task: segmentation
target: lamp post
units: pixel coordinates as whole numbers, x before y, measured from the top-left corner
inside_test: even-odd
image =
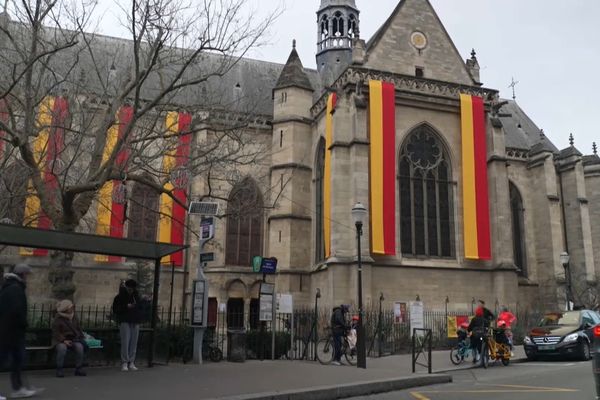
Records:
[[[366,355],[365,332],[363,322],[362,282],[362,271],[361,248],[361,241],[363,221],[367,213],[367,209],[359,202],[354,205],[352,209],[352,217],[356,228],[357,246],[358,278],[358,300],[359,316],[357,334],[357,368],[366,368]]]
[[[317,338],[318,332],[318,299],[321,298],[321,292],[320,288],[316,288],[315,301],[314,315],[313,326],[313,330],[310,335],[314,335],[315,344],[316,343],[318,343],[318,336]],[[317,361],[316,350],[316,346],[314,346],[314,349],[313,360]]]
[[[560,254],[560,261],[564,269],[565,273],[566,295],[567,311],[571,311],[571,302],[572,298],[571,291],[571,281],[570,264],[569,266],[570,259],[570,255],[565,251]]]

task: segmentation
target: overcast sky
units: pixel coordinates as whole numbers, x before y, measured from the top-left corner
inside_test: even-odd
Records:
[[[508,87],[512,77],[519,82],[516,88],[516,101],[559,148],[568,147],[568,135],[572,132],[575,138],[575,145],[583,154],[591,154],[592,142],[596,141],[600,147],[600,125],[597,120],[600,113],[600,0],[430,0],[463,58],[469,57],[471,49],[475,48],[481,68],[481,79],[485,87],[497,89],[505,99],[513,95]],[[263,11],[283,5],[284,11],[272,28],[268,39],[271,44],[254,52],[251,56],[261,60],[284,63],[290,53],[292,38],[297,40],[297,47],[304,66],[314,68],[317,32],[316,13],[321,0],[252,0],[258,3]],[[367,41],[384,22],[398,4],[399,0],[355,0],[360,12],[360,36]],[[109,34],[116,33],[109,10],[99,30]],[[109,5],[112,0],[101,0]]]

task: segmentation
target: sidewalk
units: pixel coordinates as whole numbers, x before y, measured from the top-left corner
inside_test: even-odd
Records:
[[[40,399],[80,400],[159,399],[207,399],[229,397],[241,399],[287,399],[291,400],[316,399],[331,399],[363,395],[378,392],[386,392],[424,385],[451,381],[451,376],[447,374],[428,375],[425,368],[418,366],[416,375],[411,372],[411,354],[377,358],[368,358],[366,370],[348,366],[324,366],[314,362],[296,361],[248,361],[244,363],[230,363],[225,361],[200,365],[171,364],[167,366],[157,366],[151,369],[143,368],[136,372],[120,372],[118,368],[89,368],[87,377],[81,378],[72,376],[69,370],[67,377],[60,379],[54,377],[54,371],[38,371],[26,373],[32,385],[46,389]],[[437,351],[432,354],[434,372],[448,371],[473,367],[471,362],[465,363],[458,368],[450,363],[449,351]],[[0,374],[0,393],[5,395],[8,391],[8,374]],[[520,346],[516,355],[517,360],[524,355]]]

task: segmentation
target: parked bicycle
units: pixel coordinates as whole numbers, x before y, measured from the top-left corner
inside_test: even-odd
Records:
[[[484,369],[488,367],[490,360],[493,362],[497,361],[501,361],[504,366],[509,366],[511,355],[510,347],[502,329],[497,329],[489,327],[486,331],[483,341],[481,359],[481,364]]]
[[[329,364],[333,361],[334,353],[333,335],[329,334],[326,338],[320,339],[317,344],[317,358],[320,363],[325,365]],[[342,346],[341,351],[347,362],[351,365],[356,365],[357,360],[356,349],[351,346],[346,335],[344,335],[342,341]],[[330,330],[329,328],[326,329]]]
[[[451,349],[450,354],[450,358],[451,362],[455,365],[459,365],[470,357],[474,357],[474,352],[470,345],[470,338],[459,342],[456,346]]]

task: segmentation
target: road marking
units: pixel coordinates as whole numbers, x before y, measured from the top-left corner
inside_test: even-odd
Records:
[[[497,387],[501,389],[483,389],[461,390],[437,390],[414,392],[410,392],[411,395],[418,400],[432,400],[423,394],[473,394],[477,393],[480,394],[503,393],[547,393],[570,392],[579,392],[578,389],[559,388],[551,387],[524,386],[522,385],[505,385],[496,384],[492,385],[484,385],[486,386]]]

